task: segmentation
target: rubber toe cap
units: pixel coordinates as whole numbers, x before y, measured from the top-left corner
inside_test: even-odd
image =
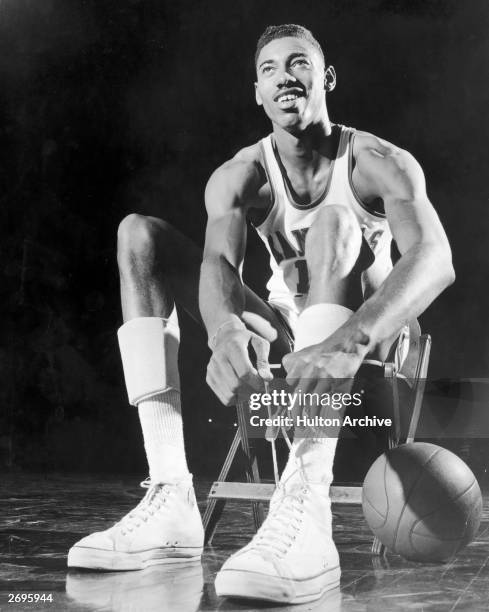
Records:
[[[113,551],[114,549],[114,543],[113,539],[103,532],[97,532],[89,535],[83,538],[74,544],[74,547],[91,548],[100,550]]]

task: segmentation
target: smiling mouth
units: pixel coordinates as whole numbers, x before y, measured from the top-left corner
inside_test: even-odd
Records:
[[[298,94],[294,93],[290,93],[288,94],[284,94],[279,96],[277,100],[280,103],[289,102],[294,101],[300,97],[302,97]]]
[[[277,93],[274,97],[275,102],[281,105],[286,105],[295,102],[298,98],[305,97],[305,93],[302,88],[296,87],[288,87],[290,88],[285,88]]]

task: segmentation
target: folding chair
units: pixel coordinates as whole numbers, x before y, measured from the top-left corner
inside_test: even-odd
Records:
[[[203,519],[205,534],[205,543],[211,543],[227,500],[251,501],[254,524],[258,530],[264,519],[263,503],[270,500],[275,489],[275,484],[261,482],[256,451],[252,442],[248,437],[247,426],[249,407],[244,401],[237,404],[238,427],[217,480],[213,483],[209,492],[207,504]],[[388,439],[388,447],[393,448],[401,442],[398,378],[406,369],[406,374],[412,376],[412,410],[406,443],[413,443],[420,416],[422,405],[431,348],[431,337],[427,334],[420,335],[419,324],[414,325],[415,335],[411,332],[412,343],[410,349],[410,355],[406,360],[405,366],[398,372],[394,361],[384,362],[384,376],[390,379],[392,386],[393,410],[393,426]],[[357,484],[346,486],[331,486],[330,491],[332,503],[362,505],[362,487]],[[227,477],[241,446],[245,462],[245,474],[246,482],[228,482]],[[379,555],[385,554],[385,547],[375,538],[372,547],[372,553]],[[413,364],[413,353],[416,359]]]

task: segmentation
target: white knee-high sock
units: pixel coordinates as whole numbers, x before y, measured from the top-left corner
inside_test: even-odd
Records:
[[[294,439],[287,463],[282,474],[282,480],[287,479],[298,467],[302,468],[309,481],[330,485],[333,478],[333,463],[338,438],[322,437],[314,437],[312,430],[310,436],[300,437]],[[295,341],[294,350],[297,351],[322,341],[331,335],[352,316],[353,311],[343,306],[335,304],[316,304],[307,308],[299,315],[295,332]]]
[[[168,483],[177,482],[189,476],[185,453],[178,367],[179,329],[177,316],[175,308],[170,317],[166,319],[155,317],[143,317],[130,320],[121,327],[118,333],[125,378],[130,403],[138,408],[151,480],[155,482]]]
[[[330,336],[352,316],[353,311],[346,307],[336,304],[319,303],[306,307],[298,316],[295,333],[294,351],[298,351],[309,346],[322,342]]]
[[[143,434],[144,444],[150,472],[150,477],[153,482],[171,483],[181,480],[190,475],[186,461],[181,410],[180,391],[171,389],[138,403],[138,411]]]

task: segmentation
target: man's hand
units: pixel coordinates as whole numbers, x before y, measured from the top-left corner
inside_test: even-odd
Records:
[[[250,331],[246,327],[238,328],[232,326],[224,327],[216,335],[212,356],[208,365],[206,381],[223,404],[227,406],[235,404],[239,392],[244,393],[251,390],[258,391],[263,391],[263,380],[269,380],[273,379],[268,361],[270,348],[270,342],[259,335]],[[256,356],[256,369],[252,364],[249,353],[250,344]]]
[[[353,380],[366,354],[367,350],[358,344],[345,343],[344,332],[340,329],[324,341],[320,343],[289,354],[284,357],[282,362],[287,373],[287,382],[291,387],[291,392],[316,393],[320,396],[324,393],[349,393]],[[320,415],[322,406],[318,405],[307,405],[308,416]],[[296,406],[292,412],[293,418],[303,410],[306,406]]]

